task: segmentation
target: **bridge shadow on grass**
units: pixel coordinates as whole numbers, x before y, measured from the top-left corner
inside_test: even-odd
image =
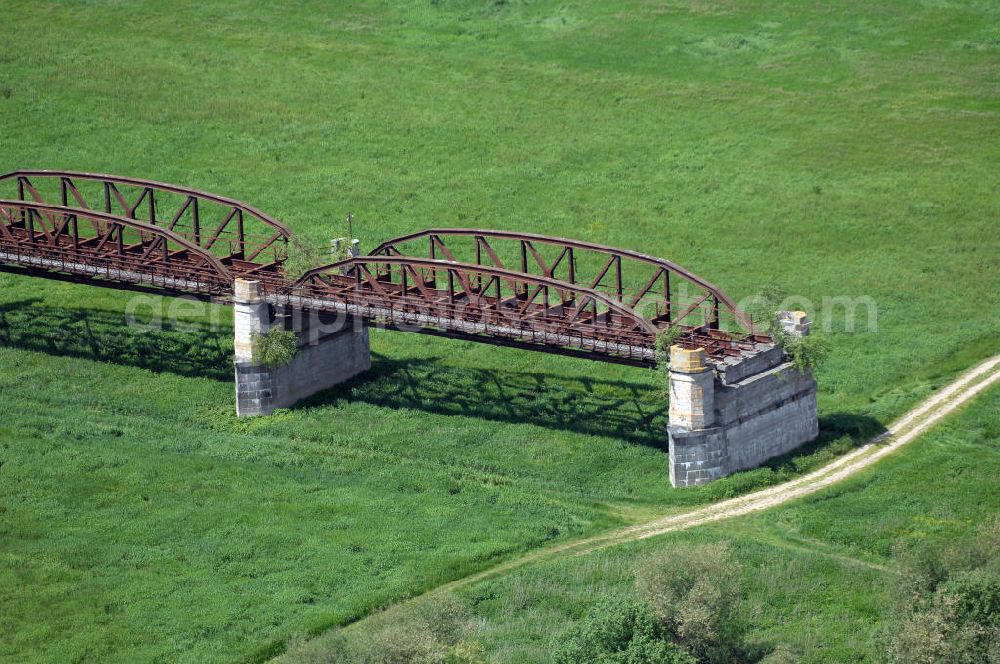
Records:
[[[884,425],[876,419],[866,415],[847,413],[834,413],[819,417],[819,434],[816,439],[788,453],[768,460],[763,466],[779,472],[797,472],[811,470],[834,458],[866,443],[873,438],[887,431]]]
[[[552,429],[612,437],[667,450],[666,430],[668,406],[664,392],[648,384],[603,380],[584,375],[572,376],[543,373],[447,366],[436,357],[417,359],[394,359],[373,353],[373,366],[368,372],[302,402],[301,407],[359,401],[389,408],[406,408],[447,415],[460,415],[507,423],[528,423]]]
[[[668,403],[664,389],[645,383],[601,380],[585,375],[573,376],[448,366],[437,358],[413,359],[393,359],[373,353],[372,370],[343,384],[301,402],[296,408],[359,401],[389,408],[406,408],[447,415],[460,415],[508,423],[527,423],[553,429],[610,437],[667,451]],[[878,421],[863,415],[837,413],[820,417],[820,435],[816,440],[789,454],[771,460],[767,465],[776,469],[793,464],[804,455],[819,453],[839,454],[861,444],[884,430]]]
[[[215,328],[204,322],[185,322],[181,324],[131,325],[129,319],[121,313],[87,308],[50,307],[39,304],[38,298],[0,304],[0,345],[62,356],[82,358],[193,377],[206,377],[222,381],[233,381],[231,330]]]
[[[585,373],[569,375],[445,366],[438,358],[394,359],[374,353],[372,369],[353,380],[309,398],[296,408],[354,401],[390,408],[405,408],[447,415],[460,415],[506,423],[528,423],[552,429],[609,437],[666,451],[668,447],[666,431],[668,407],[665,390],[647,383],[595,379]],[[226,381],[233,380],[231,330],[197,322],[174,326],[133,326],[122,313],[92,309],[42,306],[36,298],[0,304],[0,345],[63,356],[77,357],[177,374]],[[879,422],[867,416],[839,413],[820,418],[820,438],[792,453],[772,460],[767,465],[777,470],[793,467],[803,455],[840,453],[885,430]]]
[[[407,408],[449,415],[462,415],[501,422],[526,422],[551,428],[613,437],[666,450],[667,403],[665,396],[645,384],[597,380],[584,376],[555,376],[549,374],[445,367],[438,359],[393,359],[373,353],[373,368],[358,378],[302,402],[302,406],[348,401],[359,401],[391,408]],[[37,298],[0,304],[0,346],[138,367],[156,371],[232,382],[232,330],[198,322],[150,327],[132,325],[123,313],[86,308],[44,306]]]

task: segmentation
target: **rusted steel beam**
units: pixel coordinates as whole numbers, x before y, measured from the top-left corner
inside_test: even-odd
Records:
[[[328,277],[337,280],[345,270],[349,273],[360,267],[370,273],[369,266],[405,266],[412,269],[418,267],[445,274],[454,274],[465,283],[467,290],[471,288],[472,278],[480,275],[496,277],[497,283],[537,285],[545,286],[554,290],[564,290],[587,295],[601,302],[606,306],[621,313],[640,329],[655,335],[656,329],[644,319],[603,293],[580,285],[573,285],[563,281],[494,267],[401,256],[360,256],[310,270],[303,275],[295,284],[300,286],[313,281],[317,278]]]
[[[6,181],[17,181],[18,199],[25,200],[28,195],[36,202],[69,206],[71,197],[79,209],[92,209],[78,187],[78,183],[87,182],[95,183],[102,191],[104,214],[111,214],[115,202],[123,210],[123,217],[138,219],[157,226],[166,225],[169,230],[176,230],[202,248],[210,251],[221,239],[226,239],[226,255],[235,254],[252,260],[271,249],[275,250],[272,259],[283,260],[287,252],[287,246],[291,233],[287,226],[256,208],[230,198],[195,189],[149,180],[112,175],[67,171],[35,170],[19,170],[0,176],[0,186]],[[157,218],[157,207],[163,208],[163,196],[167,194],[182,197],[184,201],[170,220]],[[49,180],[58,181],[60,200],[45,200],[35,183]],[[208,222],[204,204],[210,203],[221,208],[221,222]],[[190,228],[182,231],[177,228],[183,219],[190,220]],[[235,231],[231,226],[235,218]]]
[[[405,235],[385,241],[372,251],[372,255],[410,255],[421,258],[423,244],[414,241],[427,237],[431,238],[431,257],[440,252],[455,261],[455,248],[447,245],[446,238],[472,241],[476,250],[477,263],[481,262],[480,248],[490,247],[489,255],[494,264],[501,263],[494,246],[489,244],[488,239],[504,240],[518,243],[521,273],[531,272],[533,264],[545,277],[555,277],[557,267],[565,261],[566,282],[573,284],[581,281],[590,288],[611,294],[618,300],[625,302],[626,294],[623,281],[623,262],[645,271],[640,289],[631,293],[627,304],[630,308],[636,306],[645,296],[654,295],[662,302],[662,313],[669,320],[677,319],[671,307],[671,279],[672,275],[710,294],[719,311],[726,311],[736,328],[729,331],[742,336],[756,333],[751,318],[737,306],[733,300],[714,284],[671,261],[634,251],[581,241],[526,233],[481,229],[459,229],[435,228]],[[603,266],[592,275],[579,275],[575,252],[596,254],[603,257],[598,263]],[[549,264],[537,249],[541,245],[548,245],[561,252]],[[613,273],[613,284],[606,287],[603,283],[609,273]],[[408,252],[405,245],[413,242],[417,252]],[[661,278],[663,283],[661,288],[656,285]],[[712,319],[716,322],[721,320],[720,315]]]
[[[0,269],[130,289],[135,288],[227,299],[235,276],[259,279],[273,305],[313,308],[327,315],[346,313],[407,330],[630,364],[653,365],[656,334],[672,329],[681,331],[677,344],[705,347],[710,356],[720,358],[741,353],[770,338],[755,333],[748,317],[716,286],[671,262],[629,250],[533,234],[471,229],[431,229],[385,242],[372,255],[352,258],[310,271],[295,283],[284,280],[282,266],[291,232],[277,221],[238,201],[187,188],[134,178],[65,171],[25,170],[0,177],[16,184],[18,200],[0,200]],[[95,184],[105,211],[93,210],[79,185],[82,181]],[[46,202],[41,180],[57,182],[57,201]],[[656,304],[651,316],[635,308],[652,297]],[[406,243],[427,238],[416,255],[408,254]],[[628,290],[623,269],[637,270],[628,281],[639,289]],[[455,258],[472,252],[476,263],[463,263]],[[725,313],[735,322],[735,329],[721,325]],[[513,253],[501,254],[504,241],[513,242]],[[582,257],[597,262],[580,268],[577,261]],[[180,197],[171,208],[165,194]],[[207,203],[223,208],[217,222],[214,210]],[[116,204],[125,214],[110,213]],[[251,233],[254,223],[265,233]],[[467,238],[472,246],[459,246]]]
[[[571,349],[600,355],[629,358],[644,362],[650,361],[656,333],[654,326],[605,294],[580,285],[496,267],[389,255],[352,258],[307,272],[291,290],[292,300],[307,303],[312,309],[328,307],[362,315],[399,327],[428,328],[486,338],[504,338],[518,343]],[[614,312],[601,320],[586,320],[580,315],[585,305],[588,311]]]
[[[8,224],[0,235],[0,262],[56,273],[69,273],[96,280],[118,280],[124,283],[139,282],[171,288],[176,292],[191,292],[209,295],[222,294],[231,289],[234,273],[215,256],[173,231],[136,220],[95,211],[23,201],[0,200],[0,223],[17,218],[33,219],[37,216],[51,219],[61,232],[39,235],[31,229]],[[86,238],[79,238],[79,218],[95,221],[102,232]],[[126,231],[135,232],[141,241],[125,243]],[[72,238],[62,232],[72,223],[74,234]]]

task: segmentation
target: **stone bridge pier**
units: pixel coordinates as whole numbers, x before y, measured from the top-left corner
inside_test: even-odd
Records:
[[[268,415],[278,408],[286,408],[307,397],[345,381],[371,367],[368,329],[363,320],[353,316],[323,314],[319,312],[273,306],[265,300],[258,281],[237,279],[234,290],[235,378],[238,416]],[[298,351],[288,365],[273,368],[262,365],[254,358],[254,335],[264,333],[276,327],[294,331],[298,339]]]
[[[761,344],[756,352],[718,362],[709,361],[702,349],[688,350],[676,345],[671,348],[669,372],[669,463],[671,484],[676,487],[700,485],[738,471],[759,466],[769,459],[787,453],[818,436],[818,419],[816,401],[816,383],[809,371],[799,371],[786,356],[782,348],[772,344]],[[804,336],[809,332],[809,322],[803,312],[782,312],[782,323],[789,334]]]
[[[676,345],[671,348],[669,367],[669,476],[673,487],[697,486],[741,470],[752,468],[794,449],[818,436],[816,384],[810,372],[797,370],[779,345],[760,343],[754,350],[723,360],[709,359],[703,349],[686,349]],[[239,279],[235,282],[234,313],[237,414],[241,416],[266,415],[352,378],[371,367],[368,327],[361,318],[277,306],[266,301],[258,281]],[[299,349],[287,366],[266,367],[254,357],[254,337],[277,327],[295,332]],[[798,312],[781,317],[789,334],[808,335],[809,321]]]

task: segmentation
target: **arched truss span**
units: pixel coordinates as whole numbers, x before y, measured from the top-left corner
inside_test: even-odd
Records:
[[[234,266],[243,263],[243,268],[266,274],[276,274],[287,255],[287,247],[291,232],[285,225],[255,208],[236,200],[193,189],[149,180],[102,174],[65,171],[35,170],[19,170],[0,176],[0,186],[7,190],[7,197],[38,203],[91,210],[145,222],[167,230]]]
[[[402,329],[497,343],[599,356],[613,360],[649,363],[656,330],[651,324],[620,303],[595,290],[549,278],[493,267],[397,256],[359,256],[305,273],[294,286],[289,304],[327,310],[332,308]]]
[[[659,331],[677,327],[689,331],[700,330],[709,336],[725,335],[740,338],[754,335],[755,330],[749,317],[718,287],[673,262],[641,253],[585,242],[533,234],[481,229],[442,229],[424,230],[389,240],[374,248],[372,255],[401,256],[417,256],[518,270],[525,274],[533,274],[602,292],[646,320]]]
[[[655,364],[656,336],[671,330],[674,343],[704,347],[714,359],[743,353],[769,338],[755,334],[750,319],[716,286],[672,262],[641,253],[573,240],[495,230],[431,229],[381,243],[370,256],[357,257],[312,270],[295,283],[287,282],[282,269],[291,232],[280,222],[236,200],[149,180],[65,171],[20,170],[0,177],[0,189],[15,189],[17,201],[0,199],[0,269],[85,281],[119,288],[154,287],[171,294],[188,293],[208,297],[231,298],[233,278],[259,279],[271,303],[354,315],[402,329],[636,364]]]
[[[63,276],[94,283],[118,286],[133,285],[157,288],[173,293],[183,292],[206,296],[226,296],[231,292],[234,275],[232,271],[216,256],[172,230],[133,219],[88,210],[16,200],[0,200],[0,263],[15,266],[30,273],[56,277]]]

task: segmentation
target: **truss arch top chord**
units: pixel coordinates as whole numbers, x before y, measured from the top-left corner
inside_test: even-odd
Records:
[[[677,264],[639,252],[535,234],[479,229],[431,229],[385,241],[369,256],[355,257],[312,270],[293,283],[283,270],[291,231],[277,220],[235,199],[150,180],[70,171],[19,170],[0,177],[0,191],[13,189],[15,195],[0,201],[0,269],[124,289],[151,287],[168,295],[190,294],[231,301],[234,278],[258,280],[272,304],[353,314],[369,322],[384,321],[399,329],[641,365],[656,364],[656,338],[667,332],[677,345],[705,348],[711,358],[720,360],[749,351],[772,339],[755,333],[751,321],[720,288]]]
[[[277,268],[287,256],[287,245],[292,234],[289,228],[279,221],[256,208],[234,199],[186,187],[151,180],[85,172],[42,170],[19,170],[0,176],[0,186],[20,200],[96,211],[146,222],[152,225],[167,228],[220,258],[253,262],[265,261]]]
[[[291,297],[274,297],[275,302],[316,308],[336,309],[378,320],[398,328],[463,338],[480,333],[478,340],[496,344],[545,346],[550,352],[564,353],[569,348],[586,351],[593,358],[648,366],[656,363],[656,337],[663,329],[606,293],[557,279],[485,265],[394,255],[352,257],[305,273],[291,288]],[[720,359],[753,350],[757,339],[740,339],[719,331],[680,326],[678,344],[705,348],[711,358]]]
[[[484,229],[436,228],[412,233],[385,241],[372,251],[372,255],[428,257],[514,269],[585,286],[602,292],[632,308],[647,306],[652,309],[645,317],[659,329],[667,329],[677,324],[689,327],[700,327],[695,317],[704,316],[710,329],[741,337],[759,336],[749,316],[724,292],[714,284],[671,261],[628,249],[620,249],[594,243],[536,234]]]

